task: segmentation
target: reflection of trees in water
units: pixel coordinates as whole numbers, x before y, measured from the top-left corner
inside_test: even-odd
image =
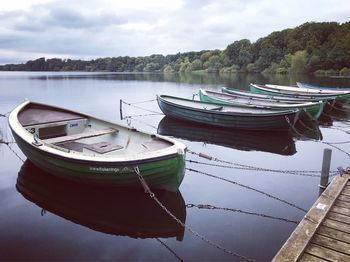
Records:
[[[317,77],[310,75],[297,74],[295,75],[270,74],[250,73],[224,73],[222,74],[201,72],[183,73],[100,73],[80,73],[76,72],[62,73],[49,73],[45,75],[32,76],[31,79],[46,80],[78,79],[108,80],[121,81],[137,81],[160,82],[170,82],[192,84],[214,85],[219,87],[223,86],[240,89],[249,89],[249,83],[265,84],[268,83],[283,85],[295,86],[297,81],[298,82],[312,83],[325,86],[343,86],[342,79],[331,78],[327,77]]]

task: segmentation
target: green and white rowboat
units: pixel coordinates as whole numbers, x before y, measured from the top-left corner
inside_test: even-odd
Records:
[[[161,95],[157,97],[158,104],[163,113],[168,116],[179,119],[216,126],[241,129],[258,130],[284,130],[289,129],[297,122],[300,112],[298,109],[280,110],[276,110],[255,108],[232,106],[198,101],[172,96]]]
[[[327,101],[328,99],[317,98],[313,97],[300,97],[300,98],[288,96],[284,96],[277,94],[271,94],[260,93],[256,90],[253,92],[249,90],[241,90],[224,87],[222,87],[221,90],[224,94],[225,93],[242,96],[256,99],[269,100],[286,103],[305,103],[310,102]],[[259,87],[259,85],[251,84],[251,90],[255,86]]]
[[[335,100],[339,102],[347,102],[350,98],[350,91],[344,91],[330,92],[327,90],[321,90],[301,88],[288,86],[270,85],[260,85],[250,84],[250,88],[252,92],[260,93],[265,94],[272,94],[276,95],[276,94],[284,96],[300,98],[316,99],[323,100]]]
[[[13,135],[19,147],[23,152],[33,163],[51,174],[77,181],[115,186],[142,186],[136,173],[140,173],[150,187],[172,191],[176,191],[183,179],[185,164],[185,154],[186,148],[183,144],[171,139],[141,132],[135,129],[116,124],[87,115],[48,105],[26,101],[13,110],[9,117],[9,125]]]
[[[295,109],[300,109],[303,116],[304,114],[306,118],[311,118],[316,120],[323,112],[324,104],[322,101],[313,102],[295,103],[290,103],[273,100],[267,99],[260,99],[249,97],[218,92],[207,90],[199,89],[199,97],[201,101],[206,102],[210,102],[222,105],[231,105],[243,107],[263,108],[268,109],[278,110]]]

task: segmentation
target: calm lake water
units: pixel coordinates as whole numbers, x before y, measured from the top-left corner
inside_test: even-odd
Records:
[[[185,261],[245,261],[241,256],[259,261],[269,261],[284,243],[300,221],[319,195],[319,177],[288,174],[283,170],[300,170],[317,171],[321,169],[324,148],[332,148],[331,170],[349,166],[350,143],[342,143],[349,142],[350,114],[343,109],[324,115],[320,125],[299,126],[297,133],[287,132],[265,132],[231,131],[188,124],[172,120],[153,112],[160,112],[155,99],[157,93],[190,97],[201,88],[216,90],[223,86],[247,89],[249,82],[294,85],[296,80],[327,86],[350,86],[350,79],[315,78],[297,77],[268,77],[261,75],[240,75],[227,77],[191,75],[178,76],[118,74],[23,72],[0,72],[0,114],[6,114],[26,98],[36,101],[68,108],[149,132],[172,136],[186,144],[191,151],[206,154],[237,165],[210,161],[188,153],[187,159],[201,163],[187,162],[186,167],[200,172],[187,171],[178,193],[159,193],[159,197],[189,228],[203,237],[199,237],[189,230],[185,230],[174,221],[141,190],[105,190],[67,184],[51,179],[30,164],[15,144],[11,144],[12,152],[5,144],[0,144],[1,167],[0,172],[0,260],[85,260],[175,261],[181,259]],[[0,135],[6,141],[13,141],[5,118],[0,116]],[[133,116],[121,120],[119,104],[120,98],[129,103],[152,100],[148,102],[123,106],[123,116]],[[269,169],[265,171],[240,169],[240,165]],[[198,208],[198,205],[210,205],[218,208]],[[225,248],[237,256],[224,252],[220,247]],[[204,174],[213,175],[224,179],[217,179]]]

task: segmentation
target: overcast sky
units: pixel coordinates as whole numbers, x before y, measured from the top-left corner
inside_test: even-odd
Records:
[[[0,0],[0,64],[21,62],[42,57],[50,58],[54,57],[80,59],[90,59],[100,57],[125,56],[144,56],[154,54],[174,54],[178,52],[197,51],[208,49],[223,49],[229,44],[237,40],[247,38],[253,42],[262,37],[266,36],[272,32],[294,27],[309,21],[323,22],[334,21],[342,23],[350,20],[350,0]]]

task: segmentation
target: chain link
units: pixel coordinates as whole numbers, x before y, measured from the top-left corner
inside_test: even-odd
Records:
[[[204,165],[211,166],[226,168],[242,170],[256,171],[260,171],[276,173],[277,173],[300,176],[317,177],[321,177],[321,175],[317,175],[313,173],[321,173],[321,171],[316,171],[296,170],[282,170],[272,169],[262,168],[250,166],[246,166],[242,165],[237,167],[238,166],[231,166],[234,164],[230,165],[225,165],[208,163],[192,160],[186,160],[187,162],[192,163]],[[331,176],[335,176],[335,175],[339,174],[339,171],[330,171]]]
[[[198,163],[196,164],[210,165],[219,167],[237,169],[246,170],[261,171],[268,172],[272,172],[286,174],[291,174],[295,175],[306,176],[319,177],[319,175],[311,175],[313,174],[320,173],[320,171],[295,170],[285,170],[271,169],[258,167],[247,165],[237,163],[223,160],[207,155],[200,153],[195,152],[188,149],[187,152],[194,155],[213,161],[221,163],[228,164],[228,166],[222,165],[210,164],[208,163],[191,160],[186,160],[189,162]],[[330,171],[331,174],[335,175],[339,172],[337,171]]]
[[[336,146],[332,143],[325,142],[321,141],[322,143],[332,147],[342,152],[348,156],[349,157],[350,157],[350,153],[349,153],[342,149]]]
[[[154,238],[163,246],[171,253],[180,261],[185,261],[179,257],[166,243],[162,241],[158,238]]]
[[[214,175],[200,171],[189,168],[186,168],[188,171],[204,175],[221,180],[238,186],[251,190],[264,195],[268,197],[276,200],[283,203],[293,207],[305,213],[308,211],[298,206],[297,205],[270,194],[255,188],[239,183],[235,181],[230,180],[225,178]]]
[[[204,236],[200,234],[196,231],[187,225],[179,219],[164,206],[150,189],[146,182],[142,176],[138,167],[136,166],[134,170],[140,181],[140,182],[143,187],[145,191],[145,193],[148,193],[151,198],[173,219],[180,225],[195,236],[197,237],[208,244],[226,253],[243,260],[252,262],[256,260],[254,260],[238,254],[230,250],[219,245],[208,239]]]
[[[229,208],[222,207],[218,207],[208,204],[186,204],[187,209],[188,208],[192,208],[195,207],[199,209],[219,210],[229,211],[234,212],[251,215],[258,216],[262,217],[267,218],[273,219],[290,223],[298,224],[301,221],[296,221],[284,218],[272,216],[260,213],[244,211],[239,209]]]

